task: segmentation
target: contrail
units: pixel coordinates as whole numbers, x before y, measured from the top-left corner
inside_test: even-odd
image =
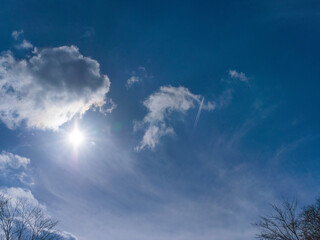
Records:
[[[204,98],[205,97],[203,97],[198,110],[195,121],[194,126],[194,128],[197,126],[198,122],[201,112],[203,106]]]

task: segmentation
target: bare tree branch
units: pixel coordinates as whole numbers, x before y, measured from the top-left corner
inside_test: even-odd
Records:
[[[58,221],[54,220],[46,214],[41,206],[32,204],[25,199],[17,199],[13,200],[8,198],[3,195],[0,195],[0,240],[57,240],[62,238],[60,233],[56,228]]]
[[[260,231],[260,233],[256,235],[257,238],[263,240],[303,240],[302,235],[301,226],[301,221],[297,212],[297,204],[295,201],[294,203],[284,202],[281,207],[275,206],[277,205],[272,205],[273,211],[274,213],[271,215],[261,217],[260,221],[254,224]]]

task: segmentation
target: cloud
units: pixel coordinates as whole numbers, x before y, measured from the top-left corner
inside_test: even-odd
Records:
[[[19,49],[29,49],[33,48],[33,46],[29,41],[25,40],[23,40],[22,43],[21,43],[15,46]]]
[[[45,48],[41,50],[35,50],[32,57],[20,60],[15,58],[11,52],[5,52],[0,57],[0,119],[5,123],[8,128],[13,129],[24,123],[28,128],[47,129],[57,130],[63,124],[70,120],[76,115],[82,115],[92,107],[102,109],[106,102],[106,94],[109,92],[110,82],[107,76],[100,73],[100,66],[97,61],[89,57],[84,57],[76,46],[63,46],[55,48]]]
[[[57,239],[66,240],[78,240],[78,238],[74,235],[68,232],[62,231],[64,232],[58,232],[53,234],[57,236],[56,237]]]
[[[11,34],[15,41],[18,41],[19,43],[15,45],[16,48],[20,50],[25,50],[33,48],[33,45],[23,37],[24,33],[23,29],[18,31],[16,30],[11,33],[13,34]]]
[[[242,72],[238,72],[235,70],[229,70],[229,74],[232,78],[239,79],[239,80],[244,82],[248,82],[248,79],[246,75],[244,75],[246,74]]]
[[[198,111],[196,117],[194,124],[194,128],[197,126],[199,119],[202,109],[204,100],[204,97],[203,97],[200,103]]]
[[[29,163],[30,163],[30,159],[25,157],[22,157],[18,155],[10,153],[11,152],[2,151],[0,155],[0,169],[3,170],[4,168],[11,167],[9,168],[17,169],[21,167],[26,168]]]
[[[13,40],[18,40],[18,39],[22,34],[23,36],[24,31],[22,30],[14,30],[11,35],[13,35],[11,36],[15,39]]]
[[[18,179],[22,184],[32,186],[34,183],[33,177],[29,174],[25,173],[29,171],[28,166],[30,163],[30,159],[25,157],[19,156],[19,155],[4,151],[3,150],[0,154],[0,167],[1,173],[0,175],[6,178],[7,181],[11,177]]]
[[[33,177],[29,174],[27,174],[27,173],[23,171],[23,172],[15,174],[15,177],[23,184],[27,186],[31,186],[35,184]]]
[[[135,76],[131,76],[127,81],[126,87],[129,88],[135,83],[141,82],[143,80],[139,77]]]
[[[34,196],[30,190],[17,187],[11,187],[9,188],[5,187],[0,189],[0,194],[4,195],[6,197],[11,199],[15,202],[16,202],[21,199],[29,201],[27,202],[33,206],[40,206],[43,208],[45,208],[45,206],[40,204],[36,198]]]
[[[162,136],[170,134],[174,134],[174,130],[169,124],[170,119],[170,115],[174,112],[183,114],[190,109],[201,103],[202,96],[193,94],[185,87],[162,86],[159,91],[152,94],[143,102],[144,106],[148,109],[148,113],[141,122],[135,122],[135,129],[143,128],[145,131],[143,138],[139,145],[135,149],[138,151],[142,150],[146,148],[154,149],[159,140]],[[213,110],[215,107],[215,103],[208,102],[202,105],[202,109],[207,110]]]
[[[136,70],[138,71],[134,71],[130,74],[133,75],[127,80],[126,87],[128,90],[133,85],[137,83],[141,82],[148,78],[152,78],[153,76],[148,74],[145,67],[140,67]]]

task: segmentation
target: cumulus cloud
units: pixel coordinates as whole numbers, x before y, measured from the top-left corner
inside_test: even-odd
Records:
[[[110,82],[107,76],[100,73],[100,66],[98,62],[92,58],[83,56],[75,46],[64,46],[55,48],[45,48],[41,50],[35,50],[32,57],[20,60],[15,58],[11,52],[5,52],[0,57],[0,118],[10,130],[24,123],[28,128],[49,129],[57,130],[63,124],[70,120],[76,115],[82,115],[92,107],[102,109],[106,102],[106,94],[109,92]]]
[[[144,129],[144,135],[142,140],[139,145],[135,149],[138,151],[142,150],[146,148],[153,149],[159,141],[162,136],[170,134],[174,134],[174,129],[169,125],[171,115],[174,112],[182,114],[186,113],[189,109],[193,108],[197,105],[200,104],[203,98],[201,95],[196,95],[190,92],[187,88],[183,87],[163,86],[160,90],[154,93],[147,98],[142,104],[149,110],[147,114],[142,121],[135,123],[135,129]],[[215,107],[215,102],[208,102],[206,103],[202,103],[202,110],[213,110]]]
[[[9,188],[5,187],[0,189],[0,194],[1,194],[7,198],[11,199],[15,202],[22,199],[27,201],[27,202],[33,206],[40,206],[43,208],[45,208],[45,206],[40,204],[36,198],[34,196],[30,190],[17,187],[11,187]]]
[[[235,71],[237,70],[229,70],[229,74],[232,78],[239,79],[239,80],[244,82],[248,82],[248,79],[246,75],[244,74],[246,73]]]
[[[66,240],[78,240],[78,238],[74,235],[68,232],[62,231],[64,232],[58,232],[53,234],[55,235],[57,239]]]

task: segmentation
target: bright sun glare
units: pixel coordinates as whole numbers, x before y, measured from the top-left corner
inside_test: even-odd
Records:
[[[76,126],[71,133],[69,135],[69,142],[72,144],[76,147],[80,145],[84,140],[84,136],[82,132],[81,132]]]

